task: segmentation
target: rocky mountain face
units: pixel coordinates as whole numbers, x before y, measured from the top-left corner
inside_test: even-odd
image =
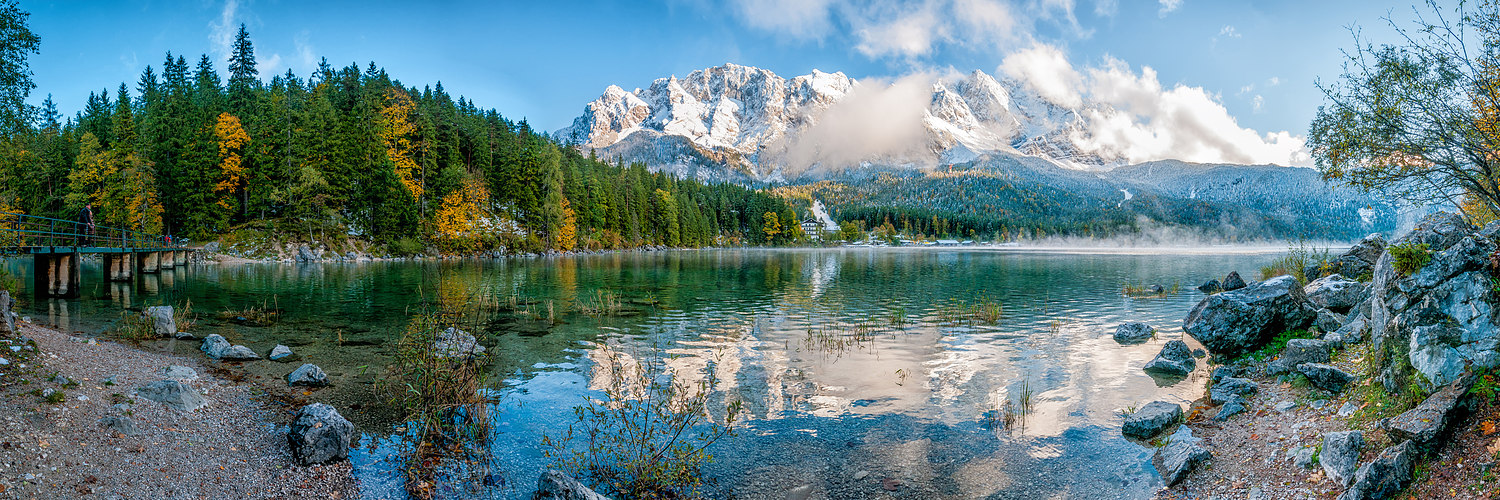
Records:
[[[655,80],[648,88],[627,91],[611,84],[599,98],[587,104],[582,115],[554,135],[561,141],[596,151],[602,157],[644,162],[654,167],[699,177],[760,180],[795,177],[824,159],[816,153],[824,144],[798,144],[800,137],[819,123],[829,109],[842,103],[852,108],[867,105],[851,98],[857,93],[877,94],[889,91],[879,83],[862,84],[841,73],[814,72],[788,79],[764,69],[728,64],[693,72],[683,78],[672,77]],[[910,152],[899,155],[874,155],[856,160],[886,163],[936,165],[970,161],[992,151],[1045,157],[1072,167],[1100,167],[1120,160],[1083,152],[1075,141],[1082,129],[1080,112],[1101,106],[1093,103],[1075,111],[1057,106],[1012,81],[1003,82],[978,70],[960,78],[931,82],[930,97],[920,110],[921,133]],[[814,150],[813,155],[793,155],[792,150]],[[877,104],[904,106],[886,99]]]

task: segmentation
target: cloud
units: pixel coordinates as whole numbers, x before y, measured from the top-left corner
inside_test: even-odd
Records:
[[[1057,105],[1072,109],[1080,107],[1083,100],[1079,90],[1082,79],[1080,74],[1074,69],[1064,53],[1058,48],[1043,44],[1038,44],[1013,53],[1003,59],[998,71],[1021,82],[1045,99]]]
[[[1088,89],[1090,98],[1115,107],[1083,111],[1085,126],[1071,137],[1083,150],[1107,156],[1118,156],[1131,163],[1163,159],[1208,163],[1273,164],[1306,166],[1310,161],[1304,139],[1284,131],[1262,134],[1241,126],[1216,97],[1203,89],[1179,84],[1169,89],[1163,87],[1152,68],[1143,66],[1138,74],[1122,61],[1109,57],[1104,66],[1088,69]]]
[[[219,19],[209,23],[210,35],[209,33],[210,50],[219,62],[226,62],[233,51],[233,47],[239,24],[236,20],[239,7],[239,0],[227,0],[221,9]]]
[[[1239,38],[1242,36],[1233,25],[1226,25],[1221,28],[1216,38]]]
[[[1280,84],[1281,80],[1277,77],[1273,76],[1273,77],[1269,78],[1267,84],[1268,82],[1268,86],[1275,86]]]
[[[1104,17],[1112,17],[1118,13],[1118,0],[1097,0],[1095,3],[1094,12],[1097,16]]]
[[[1262,95],[1256,94],[1252,101],[1253,112],[1257,113],[1261,112],[1264,104],[1264,99]]]
[[[869,57],[878,57],[891,55],[909,57],[927,55],[933,48],[935,41],[949,38],[949,26],[941,22],[929,4],[884,20],[867,25],[857,31],[856,36],[859,40],[856,49]]]
[[[1158,12],[1159,17],[1164,17],[1168,14],[1178,9],[1182,4],[1184,0],[1159,0],[1160,8]]]
[[[819,39],[827,35],[832,26],[830,20],[833,0],[737,0],[737,14],[750,26],[758,29],[780,33],[801,39]]]
[[[876,79],[863,79],[849,94],[820,114],[817,121],[782,146],[782,158],[790,168],[838,167],[856,165],[863,161],[879,158],[912,158],[922,156],[926,146],[926,131],[923,120],[937,76],[930,73],[914,73],[894,80]]]

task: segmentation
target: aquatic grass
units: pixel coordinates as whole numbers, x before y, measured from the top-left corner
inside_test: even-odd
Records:
[[[889,323],[893,326],[899,327],[904,326],[908,320],[907,308],[903,305],[896,305],[891,309]]]
[[[970,324],[996,324],[1003,316],[1003,306],[999,301],[982,295],[978,300],[972,303],[962,300],[957,300],[936,306],[935,311],[939,324],[955,325]]]
[[[279,319],[281,313],[277,299],[273,294],[271,303],[264,302],[259,306],[249,306],[239,310],[227,310],[217,313],[218,320],[235,321],[250,326],[262,327],[274,325]]]
[[[1123,284],[1122,289],[1123,295],[1130,297],[1164,297],[1179,293],[1181,286],[1180,281],[1175,281],[1172,285],[1168,286],[1156,285],[1138,285],[1130,283]]]
[[[596,290],[593,296],[592,300],[580,300],[577,305],[579,312],[584,315],[596,317],[614,316],[619,315],[623,308],[622,302],[617,294],[609,291],[601,290]]]
[[[1305,284],[1320,277],[1326,272],[1332,260],[1330,251],[1326,248],[1320,250],[1309,246],[1306,242],[1299,242],[1289,248],[1287,254],[1276,258],[1269,264],[1260,270],[1260,279],[1264,280],[1283,275],[1292,275],[1300,284]],[[1317,267],[1319,276],[1306,276],[1306,270],[1313,266]]]
[[[668,368],[674,357],[661,357],[662,348],[627,356],[602,342],[592,352],[596,372],[593,378],[604,383],[602,398],[586,397],[581,405],[574,407],[575,420],[561,434],[543,434],[543,455],[554,462],[554,466],[618,498],[689,498],[697,496],[705,478],[700,470],[714,459],[707,449],[720,439],[732,435],[742,407],[738,400],[724,406],[721,419],[710,418],[719,408],[710,408],[711,395],[717,383],[716,360],[693,375],[701,376],[695,381],[687,380],[688,374],[674,373]]]

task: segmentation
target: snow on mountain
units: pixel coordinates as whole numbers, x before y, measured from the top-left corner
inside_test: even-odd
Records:
[[[796,144],[802,133],[812,128],[831,107],[858,102],[850,95],[881,92],[878,82],[862,84],[841,73],[814,72],[786,79],[768,70],[732,64],[695,71],[680,79],[674,76],[655,80],[649,87],[629,92],[611,84],[570,126],[556,132],[557,139],[596,151],[602,157],[644,162],[656,168],[685,172],[703,178],[713,162],[730,178],[768,179],[789,171],[799,174],[822,167],[848,168],[866,160],[886,164],[939,165],[971,161],[987,153],[1002,152],[1038,156],[1070,168],[1093,169],[1121,164],[1121,158],[1102,157],[1078,147],[1086,111],[1108,108],[1096,103],[1085,103],[1082,109],[1068,109],[1054,104],[1014,81],[1003,81],[981,71],[948,79],[933,78],[929,99],[920,113],[926,144],[911,144],[913,153],[875,158],[806,158],[805,151],[825,148],[825,144]],[[828,141],[826,131],[809,140]],[[796,146],[801,156],[785,154]],[[842,161],[852,165],[828,165]]]

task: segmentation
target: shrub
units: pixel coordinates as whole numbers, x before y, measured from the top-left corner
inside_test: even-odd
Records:
[[[696,383],[668,373],[665,361],[654,355],[627,357],[602,343],[595,351],[596,375],[607,383],[602,399],[585,397],[585,403],[574,408],[576,420],[561,436],[542,436],[546,456],[555,461],[557,467],[609,493],[625,498],[675,498],[696,495],[703,484],[700,468],[713,459],[706,449],[721,438],[731,435],[741,408],[739,400],[728,404],[720,422],[708,417],[710,394],[716,382],[715,363],[709,363]],[[577,439],[582,447],[575,449],[570,445]]]
[[[404,237],[390,242],[386,246],[389,253],[396,256],[410,256],[420,254],[424,249],[422,242],[415,238],[411,237]]]
[[[1268,265],[1262,268],[1260,279],[1263,280],[1283,275],[1291,275],[1300,283],[1304,284],[1322,276],[1306,276],[1306,269],[1315,264],[1319,270],[1325,270],[1332,260],[1328,249],[1319,250],[1308,246],[1304,243],[1298,243],[1297,245],[1290,247],[1288,253],[1274,260]]]
[[[1392,246],[1388,249],[1393,258],[1393,268],[1403,276],[1408,276],[1420,270],[1431,260],[1431,251],[1426,243],[1406,243]]]

